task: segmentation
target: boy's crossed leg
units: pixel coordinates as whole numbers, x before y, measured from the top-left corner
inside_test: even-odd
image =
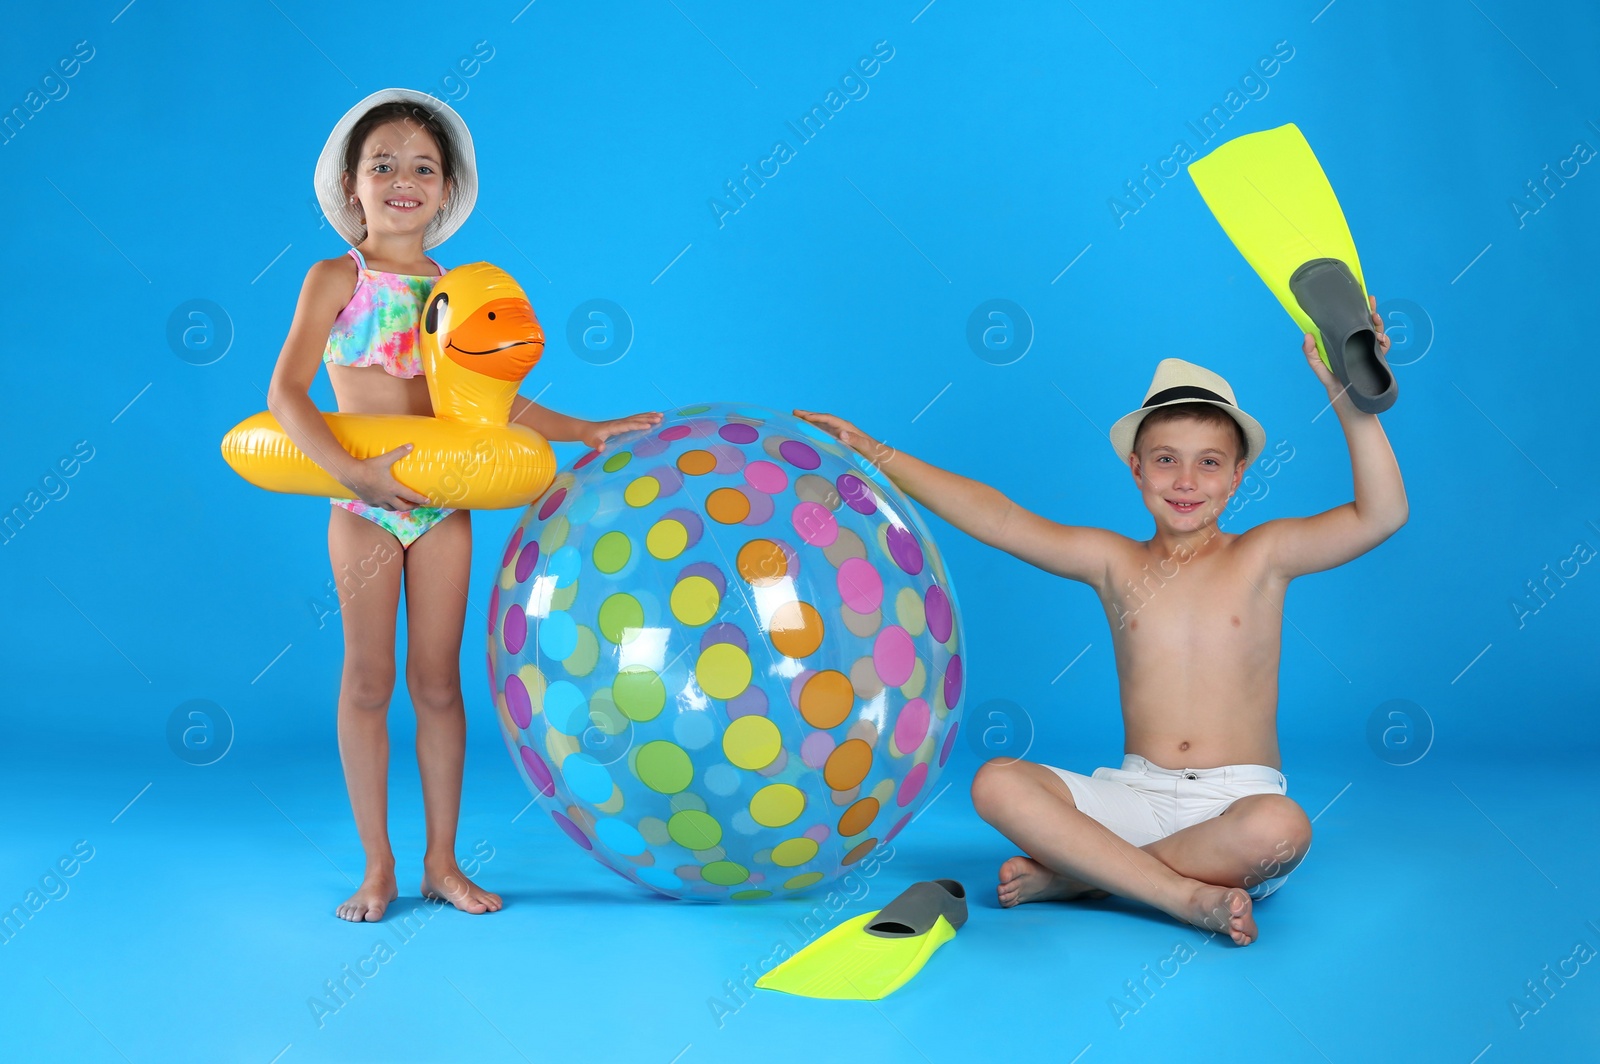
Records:
[[[1271,879],[1285,876],[1301,862],[1309,847],[1312,826],[1300,806],[1284,795],[1256,794],[1239,797],[1217,816],[1182,829],[1142,847],[1181,874],[1203,882],[1251,889]]]
[[[1300,808],[1285,796],[1261,794],[1238,798],[1225,813],[1138,848],[1079,810],[1066,783],[1049,768],[1029,762],[994,760],[981,767],[972,787],[974,806],[983,818],[1033,857],[1013,857],[1002,866],[999,898],[1003,907],[1036,900],[1100,897],[1106,892],[1143,901],[1188,924],[1228,934],[1238,945],[1250,944],[1258,936],[1247,887],[1290,871],[1309,843],[1309,824]]]

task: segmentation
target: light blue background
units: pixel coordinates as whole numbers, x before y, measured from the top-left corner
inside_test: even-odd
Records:
[[[462,650],[470,739],[461,848],[493,839],[493,885],[545,929],[565,923],[519,972],[520,935],[457,919],[441,957],[479,959],[481,979],[544,988],[494,1014],[507,1029],[496,1039],[446,986],[424,980],[375,1002],[335,1040],[306,1025],[302,998],[346,961],[367,953],[326,915],[361,865],[333,745],[341,649],[326,553],[326,500],[265,494],[223,464],[221,434],[263,407],[306,269],[347,247],[314,210],[311,169],[333,122],[362,96],[391,84],[440,93],[473,129],[481,184],[476,213],[434,252],[446,266],[487,259],[523,282],[551,340],[523,394],[587,418],[717,399],[834,411],[900,448],[1061,520],[1145,537],[1153,523],[1101,432],[1139,402],[1161,357],[1197,360],[1229,381],[1291,459],[1226,528],[1309,514],[1352,497],[1348,451],[1292,326],[1179,174],[1119,224],[1110,203],[1181,139],[1198,148],[1293,120],[1306,133],[1338,191],[1371,288],[1390,311],[1402,397],[1382,421],[1406,479],[1410,523],[1372,554],[1292,586],[1283,638],[1281,745],[1291,791],[1311,812],[1355,783],[1318,825],[1320,850],[1276,905],[1304,907],[1247,954],[1204,947],[1215,979],[1171,991],[1131,1035],[1108,1021],[1105,999],[1182,930],[1153,917],[1037,909],[976,915],[948,963],[884,1006],[909,1032],[938,1030],[964,998],[983,1037],[965,1049],[949,1034],[912,1036],[930,1059],[1036,1047],[1048,1015],[1065,1060],[1087,1042],[1111,1060],[1216,1023],[1217,995],[1251,994],[1248,1025],[1273,1030],[1274,1051],[1347,1057],[1417,1037],[1412,1059],[1535,1059],[1578,1037],[1600,975],[1581,977],[1518,1030],[1506,1005],[1579,934],[1600,946],[1593,872],[1593,800],[1557,789],[1583,779],[1599,737],[1595,642],[1600,580],[1586,565],[1520,626],[1513,604],[1581,543],[1600,549],[1600,510],[1586,479],[1595,429],[1591,305],[1600,180],[1591,161],[1521,224],[1511,203],[1576,143],[1600,146],[1600,20],[1589,6],[538,3],[423,7],[247,3],[32,8],[0,39],[0,108],[19,106],[86,39],[95,51],[0,151],[11,288],[0,507],[17,507],[82,440],[94,456],[0,548],[7,697],[0,704],[9,818],[0,836],[0,903],[19,902],[40,871],[81,837],[99,854],[64,898],[0,951],[7,1028],[60,1031],[72,1059],[356,1059],[383,1029],[398,1040],[380,1058],[573,1059],[602,1007],[645,1008],[642,988],[613,999],[604,987],[635,965],[670,983],[689,965],[683,1001],[658,999],[618,1060],[794,1052],[781,1032],[856,1030],[858,1048],[887,1060],[907,1051],[882,1016],[761,998],[733,1035],[707,1027],[702,1000],[742,961],[780,913],[682,910],[638,896],[537,821],[508,819],[524,801],[501,746],[485,689],[481,623],[511,511],[475,514],[474,609]],[[995,698],[1032,734],[1031,755],[1082,770],[1119,759],[1122,737],[1104,614],[1088,590],[998,554],[929,516],[965,608],[972,710]],[[897,840],[906,881],[957,869],[991,907],[993,867],[1012,851],[972,815],[963,751],[936,814]],[[1427,758],[1408,769],[1382,763],[1366,740],[1373,709],[1394,698],[1420,705],[1436,734]],[[223,706],[234,747],[218,765],[180,763],[166,743],[173,708],[192,698]],[[572,311],[593,298],[624,307],[637,333],[630,352],[609,366],[582,359],[565,341]],[[391,714],[403,890],[421,853],[409,706],[401,685]],[[174,309],[192,298],[220,304],[234,333],[228,354],[208,366],[180,359],[166,339]],[[1020,360],[995,366],[968,346],[968,317],[993,298],[1022,306],[1035,332]],[[1388,1007],[1354,953],[1357,937],[1387,937],[1397,1005],[1403,968],[1425,983],[1404,1030],[1361,1034]],[[1412,884],[1494,880],[1441,900],[1434,885],[1395,911],[1384,927],[1334,930],[1379,869],[1387,892]],[[895,54],[808,144],[786,125],[820,103],[878,40]],[[1276,48],[1294,50],[1207,145],[1188,127]],[[780,138],[798,150],[720,227],[710,203]],[[1066,935],[1092,972],[1061,1004],[1058,960],[1040,955],[1040,934]],[[1266,1010],[1232,966],[1281,948],[1281,969],[1250,977],[1275,1000]],[[182,1024],[184,985],[218,980],[205,1017]],[[1545,922],[1502,933],[1491,905],[1529,905]],[[450,994],[451,1019],[420,1028],[418,1002]],[[984,987],[1056,980],[1057,991],[983,998]],[[493,57],[463,78],[455,65],[485,41]],[[594,1006],[585,1026],[566,1021],[578,1001]]]

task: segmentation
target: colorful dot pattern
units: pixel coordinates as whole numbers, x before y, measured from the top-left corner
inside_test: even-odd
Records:
[[[786,896],[832,881],[911,822],[952,754],[964,696],[963,642],[956,601],[939,555],[908,498],[836,440],[785,414],[749,405],[708,404],[676,410],[656,429],[612,438],[604,455],[590,451],[561,473],[511,532],[489,602],[488,669],[500,725],[513,760],[540,806],[566,835],[626,879],[668,896],[741,902]]]

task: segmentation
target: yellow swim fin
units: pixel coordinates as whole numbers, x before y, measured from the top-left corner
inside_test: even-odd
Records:
[[[963,885],[953,880],[943,879],[916,883],[879,911],[864,913],[833,929],[757,980],[756,987],[814,998],[850,1000],[878,1000],[893,992],[915,975],[939,947],[953,938],[968,916]]]
[[[1298,127],[1291,124],[1235,138],[1187,168],[1202,196],[1230,239],[1304,332],[1314,335],[1324,364],[1345,386],[1356,409],[1375,414],[1391,407],[1398,395],[1397,382],[1382,356],[1378,354],[1362,270],[1344,215],[1322,168]]]

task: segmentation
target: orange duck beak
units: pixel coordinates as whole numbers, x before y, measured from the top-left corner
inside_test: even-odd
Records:
[[[488,263],[471,263],[449,270],[433,287],[424,312],[421,333],[422,360],[435,416],[445,420],[506,425],[518,385],[542,356],[546,337],[523,290],[506,272]]]
[[[449,330],[443,351],[452,361],[471,371],[500,380],[520,382],[540,359],[545,342],[542,328],[526,299],[507,297],[492,300],[477,309],[464,321]]]

